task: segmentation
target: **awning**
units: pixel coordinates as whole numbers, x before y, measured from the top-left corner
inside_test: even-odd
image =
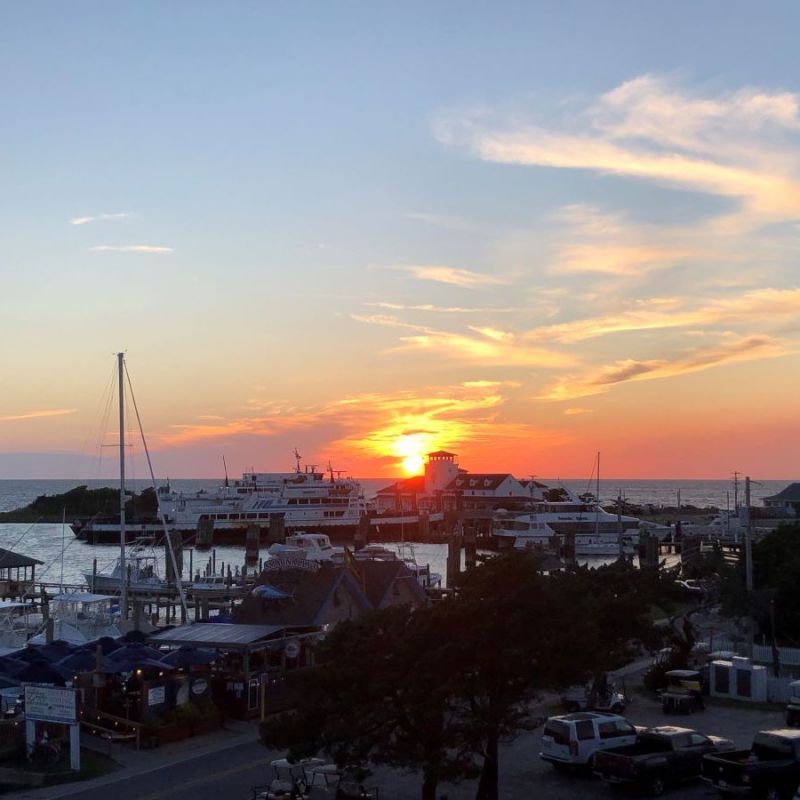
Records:
[[[181,626],[149,636],[149,642],[155,646],[164,645],[180,646],[184,645],[242,652],[247,652],[263,649],[268,646],[273,639],[280,639],[287,630],[286,626],[272,625],[210,623],[196,623]]]

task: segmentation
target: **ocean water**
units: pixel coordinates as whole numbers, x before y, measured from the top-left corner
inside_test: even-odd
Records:
[[[37,577],[48,582],[83,585],[85,572],[91,573],[94,559],[100,572],[112,567],[118,556],[118,547],[86,544],[77,540],[67,524],[0,524],[0,546],[41,560],[43,564],[37,571]],[[731,481],[649,480],[601,481],[600,494],[602,501],[612,500],[620,493],[633,503],[672,506],[677,504],[678,490],[682,505],[726,507],[726,501],[733,505],[734,487]],[[40,495],[61,493],[82,484],[92,487],[113,486],[113,482],[101,480],[0,480],[0,511],[6,511],[26,505]],[[432,570],[444,575],[446,571],[446,552],[443,544],[415,544],[415,552],[419,564],[430,564]],[[217,567],[230,564],[234,568],[244,563],[244,547],[217,547],[214,551]],[[760,506],[762,497],[779,492],[786,485],[786,481],[766,481],[752,486],[752,503]],[[190,562],[194,571],[203,571],[212,555],[194,551],[184,555],[185,571],[187,576]],[[171,480],[173,488],[193,491],[203,488],[212,489],[218,484],[214,480]],[[552,486],[562,485],[578,492],[594,489],[587,480],[568,480],[560,481],[541,479]],[[361,480],[368,498],[378,490],[392,482],[385,479]],[[159,561],[163,575],[164,565],[164,548],[155,548],[152,553]],[[144,481],[132,481],[130,489],[140,490],[150,484]],[[738,499],[743,500],[744,488],[740,482]]]

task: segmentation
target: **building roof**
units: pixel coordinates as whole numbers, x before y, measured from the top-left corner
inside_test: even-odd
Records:
[[[783,489],[782,491],[775,495],[763,498],[764,501],[775,501],[800,502],[800,482],[793,482]]]
[[[399,493],[409,493],[420,494],[425,492],[425,476],[415,476],[398,481],[382,489],[378,490],[377,494],[382,495],[391,495]]]
[[[371,606],[375,609],[379,609],[385,604],[393,589],[400,582],[407,583],[406,590],[421,606],[427,602],[427,595],[408,566],[400,560],[365,559],[356,562],[354,567],[363,579],[363,587]]]
[[[157,645],[163,644],[172,645],[195,645],[210,648],[244,651],[260,649],[265,641],[275,637],[287,629],[284,625],[242,624],[197,622],[189,625],[184,625],[149,636],[149,641]]]
[[[358,581],[350,571],[325,564],[316,572],[294,569],[269,572],[267,576],[262,576],[259,586],[266,584],[282,593],[283,597],[266,597],[257,587],[245,597],[237,611],[237,618],[246,623],[300,627],[314,627],[327,623],[326,611],[331,603],[335,603],[339,591],[345,591],[364,613],[372,607]]]
[[[20,567],[27,567],[44,564],[43,562],[33,558],[2,548],[0,548],[0,569]]]
[[[451,457],[455,458],[456,454],[452,453],[442,450],[438,451],[431,452],[426,455],[429,457]]]
[[[456,477],[447,487],[446,491],[491,490],[495,490],[508,478],[514,478],[508,473],[501,474],[479,473],[469,473]]]

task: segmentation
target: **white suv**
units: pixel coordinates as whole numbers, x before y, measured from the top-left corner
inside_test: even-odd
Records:
[[[593,711],[586,711],[548,718],[543,731],[540,756],[543,760],[551,762],[556,768],[565,767],[591,766],[592,757],[597,750],[622,746],[635,743],[638,735],[637,728],[623,717],[612,713]]]

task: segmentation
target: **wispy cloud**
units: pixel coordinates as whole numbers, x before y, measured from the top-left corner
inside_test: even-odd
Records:
[[[800,180],[795,159],[796,135],[800,129],[800,96],[787,92],[772,92],[754,88],[708,96],[686,90],[665,76],[642,75],[609,91],[575,117],[563,121],[560,125],[520,124],[519,119],[496,122],[457,112],[440,116],[435,125],[435,133],[444,143],[468,148],[484,160],[502,163],[588,170],[649,181],[656,184],[738,199],[749,220],[765,222],[800,218]]]
[[[78,226],[100,221],[120,220],[129,218],[133,215],[128,212],[122,212],[118,213],[105,213],[89,216],[75,217],[69,220],[70,224]]]
[[[89,248],[93,252],[110,252],[133,253],[156,254],[168,254],[173,252],[173,248],[164,246],[146,245],[99,245]]]
[[[554,340],[564,344],[614,334],[636,331],[699,327],[705,327],[722,323],[734,323],[738,325],[755,322],[762,326],[797,317],[800,313],[800,288],[777,289],[765,288],[747,292],[739,296],[717,299],[692,307],[685,301],[675,298],[654,298],[648,301],[639,301],[634,307],[617,314],[583,319],[537,328],[526,335],[533,340]]]
[[[564,416],[575,416],[589,414],[593,413],[593,409],[582,407],[570,407],[563,410]]]
[[[398,311],[414,311],[427,312],[441,314],[466,314],[489,313],[508,313],[521,311],[519,307],[472,307],[450,306],[438,306],[431,304],[413,304],[409,305],[391,302],[366,302],[366,306]]]
[[[469,289],[475,289],[485,286],[501,284],[505,282],[497,277],[465,269],[442,265],[405,265],[398,268],[408,272],[418,279],[442,283]]]
[[[436,213],[418,212],[407,212],[403,216],[408,219],[423,222],[427,224],[452,230],[463,231],[469,231],[473,229],[471,224],[456,215]]]
[[[15,415],[0,416],[0,422],[4,422],[24,420],[43,418],[68,415],[76,413],[76,409],[50,409],[46,410],[33,411]]]
[[[670,358],[638,360],[626,359],[601,368],[591,370],[582,375],[572,375],[558,381],[543,392],[540,399],[555,400],[568,400],[602,393],[617,385],[633,381],[661,379],[704,370],[730,363],[785,355],[789,351],[782,343],[768,336],[756,335],[733,340],[714,347],[696,349]]]
[[[584,204],[575,204],[561,209],[554,217],[557,233],[551,270],[560,273],[605,273],[617,275],[641,275],[646,272],[666,269],[681,261],[707,255],[685,232],[652,225],[634,224],[619,214],[604,213],[600,209]]]

